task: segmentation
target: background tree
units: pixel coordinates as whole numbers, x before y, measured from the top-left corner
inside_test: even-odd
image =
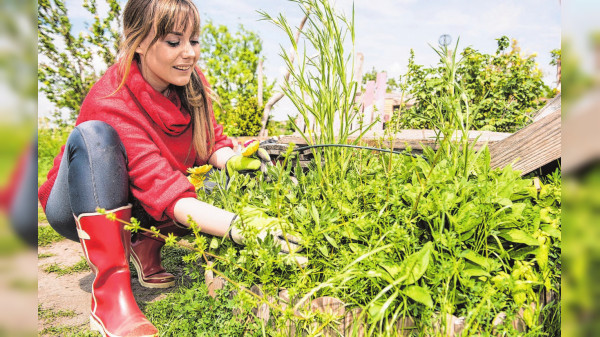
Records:
[[[53,115],[54,121],[60,124],[72,124],[77,117],[82,102],[91,87],[114,60],[118,49],[119,40],[121,8],[117,0],[106,0],[109,10],[100,17],[96,0],[85,0],[83,6],[93,17],[93,23],[87,25],[89,29],[85,32],[81,32],[76,36],[72,34],[72,24],[68,16],[68,11],[63,0],[39,0],[38,5],[38,48],[39,52],[38,79],[41,85],[39,89],[57,108]]]
[[[461,53],[462,59],[456,70],[458,78],[466,92],[474,121],[475,129],[506,132],[514,132],[530,122],[530,116],[544,104],[544,98],[556,95],[542,80],[543,75],[535,60],[536,54],[528,55],[522,54],[516,40],[512,41],[511,51],[507,50],[511,44],[507,36],[497,39],[498,47],[495,54],[484,54],[470,47],[465,48]],[[415,105],[400,115],[400,120],[403,127],[414,128],[432,128],[430,121],[434,107],[430,103],[433,97],[439,96],[447,89],[443,85],[445,68],[441,66],[427,68],[414,62],[414,52],[411,50],[406,78],[408,92],[416,101]]]
[[[39,0],[38,5],[38,47],[40,56],[38,70],[39,89],[56,107],[51,120],[60,126],[73,124],[79,112],[81,104],[93,84],[97,81],[107,68],[115,62],[120,38],[121,25],[120,21],[121,9],[118,0],[105,0],[109,10],[100,17],[96,0],[85,0],[83,6],[93,19],[91,23],[86,23],[87,30],[76,35],[72,33],[73,26],[64,0]],[[256,33],[246,30],[241,25],[237,32],[231,33],[225,25],[216,26],[209,20],[202,28],[202,49],[201,62],[213,89],[220,99],[214,105],[217,120],[225,126],[227,134],[231,136],[246,135],[254,135],[258,133],[262,111],[256,100],[258,85],[256,72],[262,46],[262,41]],[[273,84],[264,85],[263,97],[269,98]]]
[[[257,69],[262,49],[262,41],[256,33],[246,30],[241,24],[236,32],[232,32],[224,25],[215,25],[211,20],[203,24],[201,39],[202,53],[201,60],[206,76],[219,100],[213,104],[217,121],[224,125],[226,134],[230,136],[251,135],[257,135],[261,127],[262,105],[260,108],[257,103],[258,87]],[[263,85],[263,99],[268,100],[271,94],[275,82]],[[265,78],[264,82],[268,82]]]

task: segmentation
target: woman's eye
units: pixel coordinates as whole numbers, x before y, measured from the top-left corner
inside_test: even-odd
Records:
[[[176,47],[179,46],[180,42],[178,41],[166,41],[168,45],[172,47]]]
[[[189,42],[193,45],[198,45],[199,43],[199,41],[197,40],[192,40]]]

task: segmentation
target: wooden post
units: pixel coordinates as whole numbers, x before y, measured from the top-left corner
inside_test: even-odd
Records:
[[[257,73],[258,72],[257,76],[258,78],[258,91],[257,95],[258,109],[262,108],[263,102],[263,61],[261,58],[259,61]]]

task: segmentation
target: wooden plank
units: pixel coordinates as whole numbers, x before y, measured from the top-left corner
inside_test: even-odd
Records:
[[[410,147],[415,150],[422,150],[424,145],[430,146],[435,148],[435,143],[436,135],[434,130],[420,130],[413,129],[409,130],[402,130],[394,135],[393,147],[396,149],[403,149]],[[469,131],[469,138],[471,142],[477,140],[475,147],[477,150],[488,143],[498,142],[512,134],[487,131]],[[388,148],[391,146],[383,131],[371,131],[366,133],[362,140],[362,145]],[[299,146],[306,145],[306,143],[300,135],[295,134],[287,136],[282,136],[277,143],[282,144],[288,144],[292,142]],[[357,138],[351,136],[348,141],[351,142]],[[455,134],[454,138],[459,139],[459,135]]]
[[[522,176],[555,160],[561,158],[561,110],[558,109],[501,141],[490,145],[491,166],[501,168],[512,163],[514,169],[522,171]]]

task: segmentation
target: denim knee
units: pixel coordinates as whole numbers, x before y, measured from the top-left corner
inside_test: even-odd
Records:
[[[72,209],[74,214],[88,213],[95,212],[96,208],[114,209],[126,205],[128,201],[129,182],[127,170],[127,159],[125,149],[118,134],[113,127],[103,121],[87,121],[76,126],[68,139],[65,151],[68,159],[69,173],[68,171],[69,193]]]

